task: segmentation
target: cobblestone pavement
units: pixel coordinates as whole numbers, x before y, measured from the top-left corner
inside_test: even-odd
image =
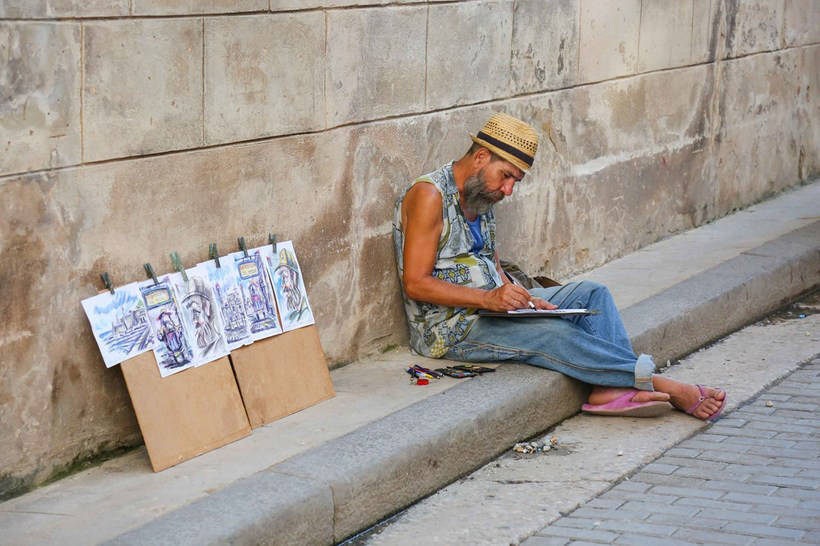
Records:
[[[626,480],[542,529],[521,544],[528,546],[599,544],[726,544],[757,545],[802,543],[820,544],[820,389],[820,358],[816,358],[712,426],[682,442]]]

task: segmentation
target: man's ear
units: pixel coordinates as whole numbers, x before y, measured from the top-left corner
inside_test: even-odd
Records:
[[[479,147],[479,149],[474,153],[473,158],[473,167],[477,170],[479,170],[489,163],[491,158],[491,152],[487,148],[483,147]]]

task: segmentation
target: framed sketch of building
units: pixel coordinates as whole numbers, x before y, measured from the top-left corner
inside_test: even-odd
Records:
[[[291,241],[277,243],[276,254],[269,257],[266,264],[268,268],[281,318],[283,331],[288,331],[314,324],[314,317],[308,299],[302,274]]]
[[[156,284],[152,279],[139,285],[155,340],[154,352],[161,376],[164,377],[181,371],[195,365],[190,335],[183,322],[169,276],[164,276]]]
[[[278,319],[273,291],[266,272],[262,248],[250,249],[247,256],[241,251],[229,255],[234,265],[236,274],[241,291],[252,339],[257,340],[282,333],[282,329]]]
[[[218,359],[228,354],[227,342],[220,311],[211,287],[207,279],[207,270],[198,266],[186,270],[187,282],[179,272],[169,276],[179,302],[182,319],[186,328],[191,334],[192,347],[195,365],[201,365]]]
[[[145,306],[136,282],[116,289],[114,294],[105,292],[86,299],[81,302],[91,326],[94,336],[102,355],[107,368],[152,349],[154,341],[149,324]]]
[[[251,336],[241,291],[230,256],[225,256],[220,259],[219,267],[213,260],[200,263],[197,267],[204,272],[211,287],[220,312],[220,316],[226,337],[228,351],[232,351],[239,347],[253,342]]]

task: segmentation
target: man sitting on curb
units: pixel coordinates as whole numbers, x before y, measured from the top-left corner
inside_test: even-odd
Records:
[[[510,194],[533,163],[539,137],[531,126],[506,114],[494,114],[472,140],[473,144],[462,158],[416,179],[396,203],[393,234],[412,349],[425,356],[474,362],[519,361],[554,370],[594,386],[584,410],[596,414],[642,416],[659,415],[672,405],[700,419],[715,420],[725,407],[725,392],[719,389],[681,383],[654,373],[655,367],[650,355],[636,356],[607,287],[588,281],[528,290],[514,283],[502,270],[496,250],[494,204]],[[504,311],[527,308],[531,303],[536,309],[581,308],[597,309],[599,314],[555,319],[478,317],[477,309]]]

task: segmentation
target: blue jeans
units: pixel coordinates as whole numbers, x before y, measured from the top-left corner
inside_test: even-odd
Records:
[[[652,390],[652,375],[656,367],[650,356],[635,354],[609,290],[603,285],[590,281],[580,281],[561,286],[539,289],[530,289],[530,293],[562,308],[586,308],[599,310],[600,314],[559,318],[522,318],[516,319],[481,317],[474,324],[464,340],[449,348],[444,358],[471,362],[516,361],[551,369],[589,384],[616,387],[633,387],[643,390]]]

